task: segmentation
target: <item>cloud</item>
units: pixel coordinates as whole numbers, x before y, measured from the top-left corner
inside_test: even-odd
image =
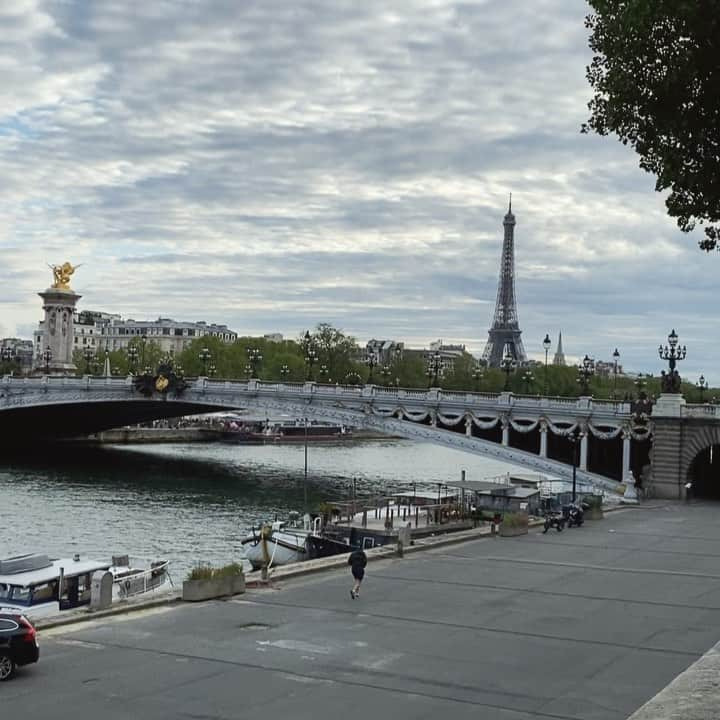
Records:
[[[667,218],[651,177],[638,169],[636,156],[613,139],[579,135],[590,93],[583,75],[589,58],[582,8],[560,0],[457,2],[450,0],[402,0],[395,3],[316,0],[208,1],[204,3],[23,0],[1,8],[3,85],[0,89],[0,280],[4,291],[0,319],[6,333],[24,331],[41,317],[37,292],[49,284],[48,262],[84,263],[73,279],[83,306],[143,318],[162,316],[225,322],[244,335],[278,330],[294,338],[303,328],[327,321],[360,338],[393,337],[419,346],[439,337],[482,352],[494,306],[502,238],[502,220],[511,190],[516,217],[518,311],[527,351],[540,358],[542,338],[562,328],[567,353],[608,359],[618,345],[626,367],[657,371],[656,346],[674,325],[689,344],[687,367],[713,378],[704,365],[718,348],[699,310],[714,302],[712,263]]]

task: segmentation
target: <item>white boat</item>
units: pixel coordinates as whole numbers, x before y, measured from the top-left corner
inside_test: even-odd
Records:
[[[309,555],[306,541],[311,532],[301,527],[295,527],[281,521],[275,521],[271,524],[265,525],[256,531],[255,529],[241,541],[247,558],[255,571],[266,565],[268,568],[308,559]]]
[[[164,592],[172,587],[167,561],[149,562],[132,560],[127,556],[114,556],[111,562],[80,558],[78,553],[72,558],[50,559],[47,555],[29,554],[0,560],[0,607],[16,609],[32,618],[51,615],[89,604],[91,597],[91,578],[95,571],[108,571],[113,575],[112,600],[116,601],[143,594]]]

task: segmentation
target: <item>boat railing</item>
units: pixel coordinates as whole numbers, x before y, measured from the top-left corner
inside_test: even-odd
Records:
[[[117,585],[120,592],[120,596],[125,598],[154,590],[166,584],[170,579],[168,571],[169,561],[161,561],[163,562],[153,563],[150,568],[124,576],[117,577],[114,581]]]

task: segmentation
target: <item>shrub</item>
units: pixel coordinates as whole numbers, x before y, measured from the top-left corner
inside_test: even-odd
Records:
[[[502,524],[508,527],[522,527],[528,525],[528,514],[523,512],[505,512],[503,515]]]
[[[238,563],[234,562],[219,568],[214,568],[208,564],[200,564],[191,569],[187,576],[187,580],[207,580],[224,577],[239,576],[244,574],[243,567]]]

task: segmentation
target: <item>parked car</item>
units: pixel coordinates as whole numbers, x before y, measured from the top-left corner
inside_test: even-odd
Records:
[[[36,630],[28,619],[17,611],[0,608],[0,682],[10,679],[13,675],[17,666],[21,666],[37,662],[39,658],[39,653]]]

